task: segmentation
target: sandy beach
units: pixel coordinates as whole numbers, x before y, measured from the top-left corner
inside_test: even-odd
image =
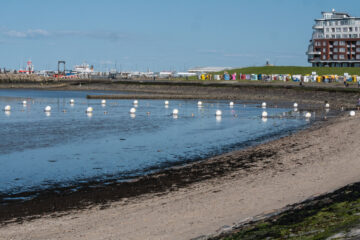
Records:
[[[359,157],[360,151],[357,147],[357,140],[360,136],[359,117],[352,118],[344,116],[322,123],[318,123],[308,129],[284,138],[254,147],[209,159],[204,162],[221,162],[223,166],[235,163],[245,155],[264,152],[272,153],[267,155],[253,155],[252,159],[246,163],[246,167],[234,169],[218,177],[214,177],[166,192],[158,193],[150,193],[113,202],[105,208],[100,205],[95,205],[85,210],[73,211],[66,214],[52,214],[30,221],[26,221],[21,224],[13,223],[5,225],[0,228],[0,239],[191,239],[206,235],[216,234],[234,224],[249,220],[256,216],[274,212],[290,204],[302,201],[314,196],[333,191],[343,186],[360,180],[359,174],[360,166]]]

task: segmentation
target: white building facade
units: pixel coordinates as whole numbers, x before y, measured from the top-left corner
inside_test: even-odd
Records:
[[[346,13],[337,12],[334,10],[331,12],[322,12],[322,19],[315,19],[315,24],[313,27],[313,34],[306,54],[308,55],[308,62],[313,64],[311,65],[315,67],[360,67],[360,17],[353,17]]]

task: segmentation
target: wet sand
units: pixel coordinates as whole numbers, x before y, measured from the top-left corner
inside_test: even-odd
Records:
[[[0,231],[0,239],[188,239],[218,233],[222,226],[228,226],[250,220],[256,216],[278,211],[289,204],[300,202],[314,196],[333,191],[348,184],[360,181],[360,151],[357,147],[357,142],[360,136],[360,117],[351,118],[344,116],[316,123],[308,129],[265,144],[226,154],[202,161],[171,169],[135,180],[129,183],[115,183],[95,188],[90,186],[76,193],[63,191],[59,194],[53,193],[46,193],[35,200],[24,203],[20,202],[0,207],[1,226]],[[355,107],[356,98],[351,93],[347,98],[341,94],[333,94],[334,99],[331,104],[339,106],[347,102],[349,107]],[[322,104],[328,93],[316,95],[312,92],[313,97],[307,100]],[[264,93],[264,99],[271,98],[272,94]],[[288,94],[300,101],[299,95]],[[223,95],[228,91],[219,90]]]

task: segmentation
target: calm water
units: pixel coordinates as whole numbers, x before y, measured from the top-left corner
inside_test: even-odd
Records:
[[[268,121],[263,121],[260,116],[263,110],[255,104],[245,105],[237,101],[232,109],[226,101],[203,101],[203,108],[197,108],[197,101],[170,101],[169,107],[165,108],[163,100],[139,100],[135,117],[129,114],[129,109],[133,107],[132,100],[107,100],[106,106],[101,105],[99,100],[86,100],[86,94],[101,94],[101,92],[16,90],[0,90],[0,106],[2,110],[6,104],[12,106],[11,114],[0,111],[0,131],[2,138],[0,145],[0,193],[12,194],[24,191],[41,189],[96,179],[102,180],[110,178],[125,179],[174,165],[197,160],[267,140],[293,131],[309,124],[300,114],[288,109],[271,108],[266,110],[269,114]],[[92,115],[88,115],[84,112],[89,105],[95,109]],[[171,114],[174,108],[180,109],[178,118],[174,118]],[[215,118],[215,112],[219,108],[223,113],[222,118]],[[44,109],[48,104],[53,108],[50,114],[45,114]],[[74,106],[68,103],[72,97],[75,101]],[[26,107],[21,104],[24,98],[28,103]]]

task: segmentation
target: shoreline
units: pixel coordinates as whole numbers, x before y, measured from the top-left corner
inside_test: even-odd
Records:
[[[135,206],[146,204],[160,198],[169,204],[179,197],[190,197],[197,193],[197,186],[202,186],[210,195],[215,194],[218,200],[225,200],[234,201],[227,196],[219,196],[219,186],[227,186],[239,181],[244,181],[252,185],[252,181],[260,181],[266,178],[271,180],[283,174],[288,174],[292,175],[291,171],[298,168],[307,167],[314,163],[311,156],[295,161],[290,159],[296,157],[301,149],[312,149],[315,158],[321,157],[319,152],[314,142],[318,141],[314,135],[319,135],[319,138],[325,139],[327,129],[332,126],[344,125],[344,119],[349,120],[344,116],[339,116],[328,120],[315,123],[307,129],[298,132],[269,142],[207,159],[199,162],[192,163],[179,167],[175,167],[125,183],[111,185],[94,188],[89,186],[81,192],[72,192],[68,189],[59,194],[48,194],[30,204],[25,205],[20,203],[6,206],[0,206],[0,220],[2,224],[0,231],[0,236],[18,238],[29,231],[26,227],[32,226],[35,230],[31,230],[31,234],[45,234],[37,224],[44,221],[48,223],[55,224],[62,219],[75,215],[82,219],[84,215],[97,216],[117,208],[137,211]],[[196,231],[186,232],[185,236],[197,237],[195,233],[210,234],[220,227],[217,220],[215,225],[212,221],[210,226],[204,222],[208,231],[204,232],[204,228],[191,224]],[[313,109],[321,109],[324,95],[312,97],[308,103],[316,103]],[[287,203],[289,204],[302,201],[312,197],[304,194],[299,197],[296,193]],[[335,107],[345,106],[351,108],[356,108],[349,100],[349,95],[344,96],[340,95],[338,99],[347,100],[348,105],[330,103]],[[343,185],[331,183],[324,187],[331,190],[335,190]],[[24,226],[24,230],[17,233],[10,230],[17,226]],[[276,204],[269,208],[275,210],[281,208],[281,204]],[[240,184],[243,191],[252,191],[254,187],[250,189]],[[162,232],[158,225],[151,233]],[[128,235],[138,240],[136,231]],[[265,212],[270,210],[266,203],[263,207]],[[262,189],[266,194],[271,195],[268,189]],[[91,239],[98,239],[92,235],[86,235]],[[229,91],[227,90],[216,96],[221,96]],[[71,237],[71,239],[85,239],[80,237]],[[306,186],[307,192],[314,190]],[[279,97],[280,92],[276,92],[274,96]],[[230,187],[228,194],[237,194],[232,192]],[[317,189],[317,195],[324,193]],[[227,216],[231,219],[236,219],[236,216]],[[172,235],[168,232],[164,236],[170,237]],[[200,91],[202,95],[210,91]],[[69,207],[72,203],[76,202],[80,203]],[[184,91],[183,87],[175,91]],[[229,223],[229,219],[220,222]],[[120,233],[113,229],[115,235]],[[299,138],[306,142],[298,142]],[[251,211],[256,212],[253,205]],[[121,226],[127,226],[124,221]],[[299,97],[301,93],[292,97]],[[350,122],[357,121],[357,117]],[[235,206],[226,206],[230,209]],[[194,95],[194,89],[190,92]],[[175,227],[179,234],[179,228]],[[9,236],[5,230],[9,230]],[[52,236],[58,236],[59,232]],[[232,195],[235,199],[239,197]],[[189,230],[189,225],[185,228]],[[91,198],[92,202],[87,201]],[[336,134],[344,134],[340,132]],[[308,139],[312,139],[313,143]]]

